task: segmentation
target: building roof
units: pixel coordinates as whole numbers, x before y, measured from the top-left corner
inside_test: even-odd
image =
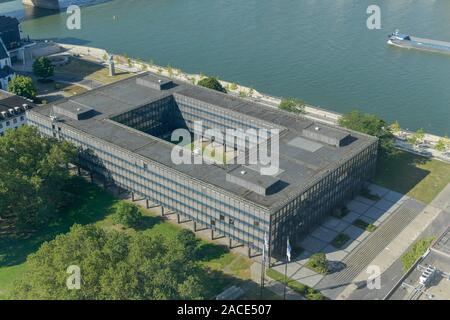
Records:
[[[1,60],[9,58],[9,54],[6,48],[2,39],[0,37],[0,60]]]
[[[26,110],[31,109],[36,106],[33,103],[21,97],[14,95],[12,95],[0,89],[0,120],[7,118],[14,117],[25,113]],[[6,117],[2,115],[2,112],[6,112]],[[11,109],[14,109],[13,113],[10,112]]]
[[[297,195],[351,157],[378,140],[374,137],[323,124],[318,124],[311,120],[284,111],[201,87],[182,82],[174,81],[169,89],[153,89],[152,86],[139,84],[142,80],[160,83],[168,83],[168,79],[155,74],[145,73],[101,87],[55,103],[38,107],[32,111],[48,117],[55,113],[55,108],[72,109],[74,104],[92,108],[97,113],[88,119],[78,120],[63,114],[58,114],[58,119],[64,124],[127,150],[151,161],[155,161],[190,177],[231,193],[255,204],[271,210],[281,205]],[[280,171],[273,177],[258,177],[248,168],[248,181],[254,188],[245,187],[246,183],[235,183],[226,178],[234,173],[237,165],[222,166],[207,164],[174,164],[171,159],[173,144],[111,120],[115,116],[171,95],[176,100],[182,98],[193,99],[198,102],[212,104],[216,108],[225,112],[259,124],[261,128],[269,127],[281,129],[279,146]],[[352,141],[339,147],[322,141],[306,137],[303,131],[313,125],[319,126],[327,136],[338,140],[350,136]],[[278,182],[277,192],[270,192],[265,195],[255,192],[256,188],[268,188]]]

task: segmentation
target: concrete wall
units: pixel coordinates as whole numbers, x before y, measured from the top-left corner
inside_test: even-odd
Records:
[[[22,3],[25,5],[37,7],[45,9],[59,9],[59,0],[22,0]]]

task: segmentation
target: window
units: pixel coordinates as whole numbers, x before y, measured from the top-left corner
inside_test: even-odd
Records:
[[[17,122],[17,118],[14,118],[13,120],[13,124],[16,124]]]
[[[254,224],[256,227],[259,227],[260,225],[259,221],[256,221],[255,219]]]
[[[220,216],[220,220],[223,221],[225,221],[225,216],[221,214]]]
[[[215,220],[211,220],[211,225],[214,226],[215,226]]]
[[[24,116],[20,116],[20,120],[23,121],[24,121]]]
[[[10,121],[7,121],[6,124],[6,126],[10,126]]]
[[[230,218],[229,219],[229,223],[230,225],[234,225],[234,219]]]

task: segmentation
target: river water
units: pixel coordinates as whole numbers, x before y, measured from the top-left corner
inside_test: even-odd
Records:
[[[0,0],[0,12],[17,16],[24,20],[22,24],[23,33],[33,38],[52,39],[102,48],[148,61],[152,59],[156,64],[172,66],[191,73],[202,73],[245,85],[275,96],[298,97],[314,105],[340,112],[358,109],[377,114],[390,122],[397,119],[403,128],[414,130],[422,128],[429,132],[442,135],[450,133],[450,56],[390,47],[386,44],[387,35],[396,29],[415,36],[450,41],[450,1],[402,0],[381,1],[369,0],[127,0],[110,0],[82,8],[82,30],[66,29],[66,12],[24,11],[20,0],[8,1]],[[377,3],[381,9],[381,30],[369,30],[366,25],[367,6]]]

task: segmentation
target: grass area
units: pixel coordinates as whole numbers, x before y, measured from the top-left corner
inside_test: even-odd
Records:
[[[335,248],[339,249],[344,245],[350,240],[350,238],[347,234],[341,233],[342,234],[338,234],[331,242],[331,243]]]
[[[427,237],[429,238],[424,238],[419,240],[414,243],[410,250],[402,255],[401,259],[403,267],[404,272],[407,272],[414,264],[426,251],[428,249],[435,238],[433,237]]]
[[[73,207],[67,211],[64,219],[28,237],[19,238],[3,233],[0,227],[0,299],[6,299],[14,281],[21,278],[26,269],[26,257],[37,250],[43,242],[53,240],[56,235],[68,232],[71,226],[75,223],[84,224],[93,223],[107,230],[116,230],[124,232],[141,232],[150,236],[159,234],[169,237],[175,237],[183,228],[167,221],[150,210],[140,208],[143,215],[141,223],[134,229],[127,228],[114,224],[112,217],[113,208],[120,202],[114,196],[100,188],[79,178],[74,177],[74,187],[79,193]],[[198,259],[209,280],[206,284],[207,290],[206,294],[209,298],[213,298],[225,289],[233,285],[239,285],[250,278],[250,270],[251,260],[243,256],[230,252],[227,247],[214,244],[204,240],[199,240],[199,250]]]
[[[372,224],[369,223],[361,219],[355,219],[352,224],[357,227],[369,232],[372,232],[376,230],[378,228]]]
[[[450,164],[402,151],[396,150],[393,155],[381,158],[377,166],[377,170],[374,182],[385,187],[410,196],[425,203],[430,203],[445,187],[450,181]]]
[[[116,70],[116,76],[110,77],[108,68],[98,64],[84,60],[71,57],[69,63],[65,65],[55,67],[55,74],[58,75],[58,74],[74,76],[80,79],[78,80],[87,79],[97,81],[103,84],[107,84],[121,80],[132,76],[132,74],[128,72],[124,71]]]
[[[328,262],[324,253],[317,253],[313,254],[305,265],[305,267],[309,268],[311,270],[324,275],[328,274]]]
[[[267,269],[267,275],[274,280],[286,285],[294,291],[305,297],[306,299],[311,300],[324,300],[325,298],[321,293],[306,285],[302,284],[297,281],[287,278],[287,281],[285,281],[285,276],[281,273],[273,269]]]

